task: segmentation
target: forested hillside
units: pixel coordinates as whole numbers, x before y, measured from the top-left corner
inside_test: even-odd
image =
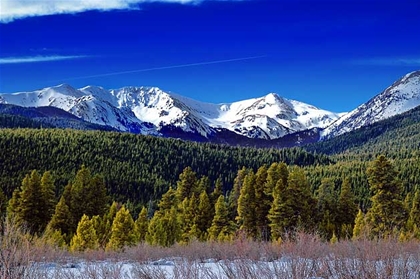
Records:
[[[135,203],[144,203],[158,198],[168,189],[170,185],[174,186],[180,174],[185,167],[189,166],[200,176],[205,175],[213,182],[221,176],[225,191],[230,189],[237,171],[244,166],[255,169],[264,164],[283,161],[289,164],[293,164],[302,166],[316,164],[327,164],[331,161],[325,155],[313,155],[301,149],[296,148],[279,150],[231,147],[212,144],[202,144],[172,139],[166,139],[149,136],[141,136],[125,133],[44,129],[1,129],[0,134],[0,158],[1,172],[0,184],[5,192],[9,197],[14,189],[20,185],[23,177],[33,169],[41,171],[51,171],[57,182],[57,193],[60,193],[69,180],[73,178],[76,172],[82,165],[86,165],[95,173],[103,175],[109,192],[116,199],[122,201],[130,200]]]
[[[366,209],[370,205],[369,196],[370,192],[365,172],[368,162],[375,159],[380,153],[391,159],[398,172],[398,177],[401,181],[403,185],[403,190],[405,194],[415,191],[420,188],[420,154],[419,150],[420,146],[420,106],[410,111],[359,129],[335,138],[309,145],[303,147],[308,151],[330,155],[331,160],[338,163],[325,166],[311,166],[306,169],[310,174],[309,179],[312,185],[320,185],[321,179],[327,177],[334,178],[337,185],[341,183],[343,177],[349,178],[357,198],[362,208]]]
[[[338,138],[301,148],[279,149],[263,149],[235,147],[113,132],[52,129],[0,129],[0,186],[0,211],[16,217],[16,221],[29,227],[33,234],[45,233],[56,244],[77,251],[98,248],[116,250],[144,241],[153,245],[170,246],[175,243],[188,243],[193,240],[206,241],[228,241],[240,234],[259,240],[277,240],[288,236],[296,230],[315,232],[325,240],[335,241],[363,236],[376,237],[396,235],[402,240],[420,237],[420,203],[419,108]],[[22,119],[16,118],[11,121],[17,123]]]

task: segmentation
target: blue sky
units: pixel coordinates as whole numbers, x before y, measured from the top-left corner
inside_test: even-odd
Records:
[[[406,73],[420,69],[420,1],[416,0],[320,0],[283,0],[213,1],[165,0],[160,1],[134,0],[58,0],[54,1],[26,0],[1,0],[0,5],[0,93],[30,91],[67,82],[77,88],[89,85],[96,85],[111,89],[126,86],[154,86],[202,101],[218,103],[263,96],[270,92],[275,92],[284,97],[301,101],[326,109],[338,112],[351,110],[380,92]]]

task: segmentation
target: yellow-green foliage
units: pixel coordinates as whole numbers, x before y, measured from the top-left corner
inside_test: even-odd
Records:
[[[116,250],[120,250],[127,246],[133,246],[137,242],[138,238],[135,228],[135,224],[133,219],[128,209],[123,206],[118,211],[112,224],[111,231],[111,236],[106,249]]]
[[[79,251],[92,250],[98,248],[98,240],[94,226],[92,221],[87,215],[83,215],[81,219],[78,224],[76,232],[71,241],[70,248],[71,251]]]

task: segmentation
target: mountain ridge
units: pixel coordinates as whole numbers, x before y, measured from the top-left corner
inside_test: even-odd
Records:
[[[46,88],[30,92],[4,93],[0,95],[0,103],[29,107],[51,106],[59,108],[87,122],[111,127],[118,131],[166,137],[175,137],[197,141],[232,142],[228,137],[250,145],[268,145],[259,140],[273,140],[276,147],[283,137],[289,146],[289,139],[294,138],[294,144],[299,145],[316,140],[332,138],[402,113],[420,105],[420,70],[407,74],[368,101],[348,113],[333,113],[299,101],[284,98],[275,93],[269,93],[261,97],[242,100],[236,102],[215,104],[203,102],[174,93],[164,91],[157,87],[130,86],[109,90],[99,86],[91,85],[78,89],[66,84]],[[255,142],[243,139],[238,136],[256,140]]]
[[[0,103],[6,103],[24,106],[54,106],[69,112],[86,121],[102,125],[110,126],[118,130],[144,134],[161,135],[160,131],[163,127],[170,126],[181,128],[184,132],[195,133],[207,138],[219,129],[226,129],[249,138],[276,139],[291,133],[318,127],[324,127],[338,118],[338,114],[323,110],[299,101],[285,99],[274,93],[270,93],[262,97],[228,103],[214,104],[197,101],[177,94],[166,92],[156,87],[126,87],[108,90],[95,86],[87,86],[79,89],[64,84],[31,92],[20,92],[9,94],[0,94]]]
[[[321,138],[332,138],[357,129],[367,125],[372,124],[378,121],[383,120],[410,110],[420,105],[420,71],[415,71],[405,75],[383,91],[373,97],[365,103],[359,106],[333,123],[321,133]]]

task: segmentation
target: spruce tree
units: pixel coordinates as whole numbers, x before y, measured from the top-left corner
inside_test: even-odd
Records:
[[[21,224],[25,224],[29,228],[30,232],[35,233],[39,233],[44,230],[46,225],[44,209],[45,209],[45,202],[43,193],[41,185],[41,178],[39,174],[36,170],[33,170],[30,175],[26,175],[22,182],[22,190],[20,194],[20,199],[19,206],[17,214],[17,222]]]
[[[344,179],[342,183],[340,194],[338,201],[338,207],[337,224],[340,231],[339,237],[348,239],[351,238],[355,221],[356,216],[358,212],[358,207],[355,201],[355,197],[351,189],[350,183],[349,179]]]
[[[211,182],[208,176],[202,176],[199,180],[198,182],[197,191],[195,194],[199,195],[202,191],[210,191],[211,187]]]
[[[313,209],[316,205],[316,201],[312,196],[309,183],[304,172],[302,168],[298,167],[294,167],[290,173],[288,179],[288,187],[286,188],[287,196],[290,200],[285,203],[293,208],[293,214],[290,218],[289,222],[288,229],[292,229],[297,228],[307,230],[313,230],[315,223],[313,216]]]
[[[353,230],[353,239],[357,239],[366,236],[367,233],[369,228],[367,227],[366,223],[365,216],[361,210],[359,209],[357,216],[356,214],[355,224]]]
[[[243,181],[244,181],[246,175],[248,174],[249,170],[244,167],[237,172],[237,174],[234,180],[233,187],[230,193],[229,194],[228,202],[229,210],[229,215],[231,220],[236,220],[236,219],[238,215],[238,202],[240,194],[241,189],[243,185]]]
[[[373,161],[367,170],[367,175],[371,191],[374,195],[371,197],[372,207],[368,210],[366,218],[367,223],[371,231],[371,235],[375,237],[380,236],[386,236],[400,230],[406,222],[406,212],[403,204],[402,195],[402,187],[397,177],[399,175],[392,165],[391,162],[382,155],[379,155],[375,161]]]
[[[137,219],[135,222],[135,227],[139,242],[144,242],[145,240],[148,229],[149,223],[148,216],[148,212],[146,208],[147,207],[142,207],[142,209],[139,214]]]
[[[198,185],[197,177],[195,172],[190,168],[192,167],[186,167],[183,171],[179,176],[179,181],[178,179],[177,186],[176,195],[179,201],[183,201],[186,197],[190,197],[193,193],[197,191]]]
[[[71,221],[72,217],[68,206],[66,203],[64,195],[60,198],[60,199],[55,208],[55,211],[50,221],[47,226],[47,230],[50,232],[59,231],[63,236],[66,240],[71,234]]]
[[[267,170],[267,181],[265,187],[265,193],[269,196],[271,196],[273,191],[276,186],[278,180],[282,180],[283,185],[287,185],[288,176],[289,174],[287,166],[285,163],[281,162],[282,163],[275,163],[271,164],[269,168]]]
[[[267,167],[263,164],[257,171],[255,179],[255,186],[254,184],[255,192],[255,201],[256,199],[255,208],[256,225],[257,233],[257,238],[263,240],[269,240],[269,233],[268,220],[267,216],[269,212],[271,204],[271,197],[266,193],[267,173]]]
[[[178,205],[177,193],[171,186],[166,193],[162,195],[162,197],[159,202],[158,205],[160,211],[165,211],[169,210],[173,207]]]
[[[197,229],[196,218],[198,211],[198,201],[194,193],[190,198],[185,198],[183,202],[180,205],[179,223],[180,223],[182,231],[182,235],[181,236],[182,242],[187,243],[194,238],[198,238],[200,233]]]
[[[206,191],[202,191],[202,192],[199,197],[198,212],[196,217],[197,219],[195,223],[197,224],[198,229],[200,233],[199,240],[204,241],[207,239],[207,232],[211,225],[214,217],[214,209],[211,208],[211,204],[208,196]]]
[[[257,222],[255,212],[256,207],[255,190],[255,175],[253,171],[250,171],[245,177],[238,201],[238,215],[237,220],[241,230],[245,231],[248,236],[255,238],[257,237],[257,229],[256,224]]]
[[[337,198],[334,189],[335,185],[333,179],[329,178],[324,178],[322,181],[320,186],[317,191],[317,202],[316,211],[319,215],[318,228],[319,233],[324,239],[329,240],[336,234],[340,227],[337,224],[336,220],[338,216],[338,207],[336,202]]]
[[[92,250],[98,248],[98,241],[95,229],[93,223],[87,215],[83,215],[81,219],[78,224],[76,232],[71,241],[70,248],[73,251],[79,251]]]
[[[104,179],[101,175],[95,174],[91,179],[87,193],[86,200],[87,198],[86,208],[87,206],[86,214],[93,216],[97,215],[102,216],[106,213],[109,206],[109,197],[108,197]]]
[[[180,240],[181,232],[181,228],[179,222],[178,213],[175,207],[173,207],[169,210],[166,210],[162,212],[157,211],[150,221],[147,234],[146,235],[146,240],[149,244],[153,245],[157,245],[165,247],[171,246]]]
[[[106,248],[113,250],[120,250],[127,246],[134,246],[139,236],[136,234],[135,225],[134,221],[128,209],[123,206],[118,211],[112,224],[111,231],[111,236]]]
[[[121,207],[121,205],[114,201],[109,208],[106,214],[105,214],[101,217],[97,216],[99,215],[93,217],[94,225],[98,236],[99,244],[101,248],[105,248],[109,241],[111,234],[111,228],[114,220],[117,213]]]
[[[220,195],[215,205],[215,215],[212,221],[212,224],[208,231],[210,240],[218,240],[220,241],[227,240],[231,237],[233,230],[233,223],[229,220],[228,209],[224,196]]]
[[[56,202],[55,189],[54,179],[53,178],[50,171],[45,171],[41,179],[41,186],[43,198],[43,206],[45,206],[41,209],[43,213],[43,227],[46,227],[48,223],[53,215],[55,211]]]
[[[9,201],[7,205],[6,211],[7,213],[7,217],[10,218],[16,219],[19,211],[20,209],[21,191],[21,189],[20,188],[16,188],[13,192],[12,197]]]
[[[287,227],[289,226],[287,217],[288,218],[293,215],[293,211],[291,203],[293,201],[288,197],[288,193],[285,191],[287,185],[283,185],[283,180],[278,179],[275,187],[272,193],[273,200],[268,216],[270,229],[271,231],[271,236],[273,240],[277,240],[282,237],[285,232]]]
[[[412,233],[415,238],[419,239],[420,237],[420,190],[417,190],[414,195],[413,199],[412,200],[412,205],[409,213],[409,217],[407,223],[407,229]]]
[[[97,215],[102,216],[106,212],[107,208],[108,199],[103,178],[96,176],[92,177],[90,170],[83,165],[77,173],[72,185],[71,189],[70,210],[72,214],[74,220],[79,220],[84,213],[90,217]]]
[[[223,194],[223,185],[221,177],[220,177],[216,180],[214,188],[211,194],[210,195],[210,200],[213,208],[221,194],[222,196]]]

